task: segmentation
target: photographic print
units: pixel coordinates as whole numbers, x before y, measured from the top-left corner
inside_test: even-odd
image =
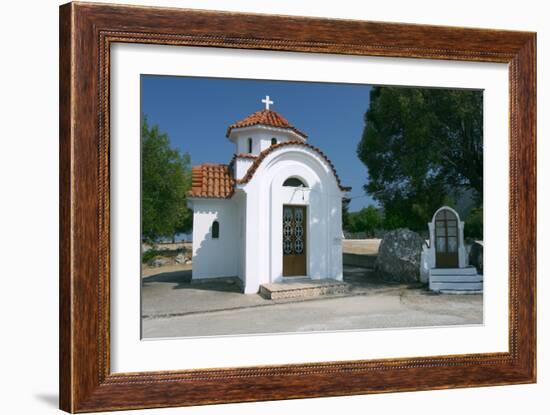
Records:
[[[483,324],[483,90],[308,82],[141,75],[141,288],[142,338],[159,338],[308,332],[469,325]]]

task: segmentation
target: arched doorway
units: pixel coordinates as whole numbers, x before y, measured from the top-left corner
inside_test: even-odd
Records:
[[[307,210],[306,206],[300,205],[283,204],[283,277],[300,276],[306,276],[307,272],[307,268],[306,264],[307,260],[306,248],[307,242]],[[300,179],[296,177],[289,177],[283,183],[283,187],[307,188],[306,184]]]
[[[307,218],[307,213],[306,206],[283,205],[283,276],[287,277],[296,276],[307,276],[306,265]]]
[[[458,268],[459,264],[458,253],[458,218],[450,209],[442,209],[435,215],[435,243],[436,265],[437,268]]]

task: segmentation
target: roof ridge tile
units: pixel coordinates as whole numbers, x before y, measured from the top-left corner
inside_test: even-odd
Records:
[[[237,129],[257,125],[265,125],[283,129],[287,129],[292,131],[305,139],[307,138],[307,135],[303,132],[291,125],[287,119],[277,112],[272,110],[264,109],[253,113],[241,120],[234,123],[229,126],[226,133],[226,137],[229,137],[233,129]]]

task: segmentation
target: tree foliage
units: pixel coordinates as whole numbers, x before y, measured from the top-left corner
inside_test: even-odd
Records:
[[[191,188],[191,178],[190,157],[188,153],[183,154],[177,149],[171,148],[168,135],[160,132],[157,125],[150,127],[145,116],[141,128],[142,160],[142,239],[153,242],[162,237],[169,237],[173,238],[175,234],[189,231],[192,226],[192,211],[186,206],[186,192]]]
[[[467,238],[476,238],[483,239],[483,208],[475,208],[470,212],[469,216],[465,219],[464,230],[464,236]]]
[[[381,228],[383,224],[383,219],[379,210],[373,206],[369,206],[356,212],[349,212],[347,222],[343,225],[345,230],[352,233],[356,233],[363,232],[370,236],[374,235],[374,231]]]
[[[388,229],[403,227],[423,230],[435,210],[467,189],[473,189],[476,196],[476,203],[479,207],[482,202],[483,184],[483,100],[481,91],[394,87],[374,87],[371,91],[369,108],[365,116],[365,127],[357,151],[359,159],[367,166],[369,175],[365,190],[379,202],[384,212],[384,227]]]

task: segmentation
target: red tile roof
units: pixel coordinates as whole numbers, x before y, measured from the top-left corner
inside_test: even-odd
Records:
[[[203,164],[192,167],[192,185],[191,189],[188,193],[188,197],[209,198],[229,198],[233,195],[235,184],[231,170],[228,165],[220,164]]]
[[[243,119],[229,126],[227,130],[226,137],[229,137],[233,129],[248,127],[256,125],[265,125],[290,130],[294,132],[305,139],[308,138],[306,134],[294,127],[281,115],[274,111],[265,109],[254,113]]]

